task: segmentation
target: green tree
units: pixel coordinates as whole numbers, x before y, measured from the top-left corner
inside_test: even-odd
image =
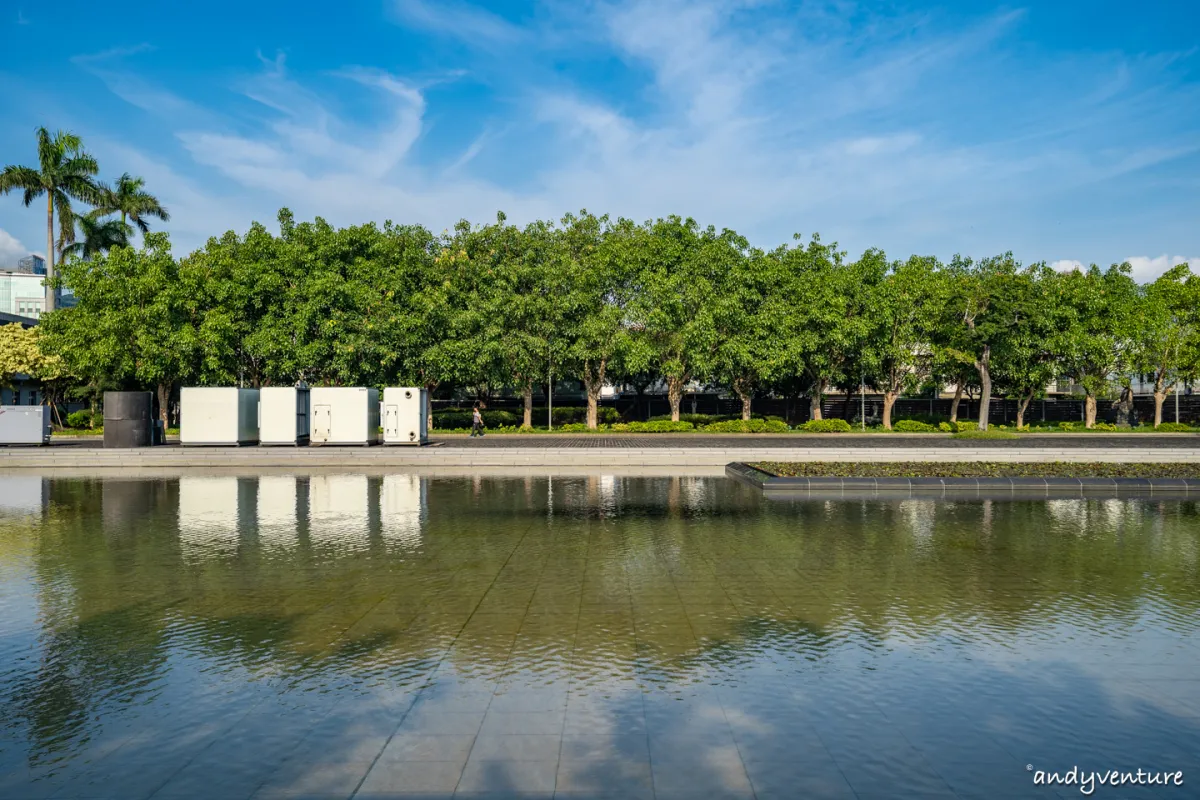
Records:
[[[98,199],[94,202],[96,206],[95,213],[102,217],[119,213],[122,229],[130,221],[144,234],[149,232],[149,218],[156,218],[165,222],[170,220],[169,213],[160,203],[156,197],[145,191],[145,180],[140,177],[134,177],[124,172],[111,187],[101,185]]]
[[[641,229],[635,254],[639,291],[634,295],[632,313],[648,349],[644,352],[656,362],[666,384],[672,420],[679,420],[681,399],[686,385],[695,378],[706,378],[719,372],[717,353],[721,341],[718,314],[730,275],[739,271],[749,246],[744,238],[727,229],[718,232],[714,227],[701,230],[694,220],[669,217],[648,224]]]
[[[1154,428],[1162,424],[1164,401],[1181,378],[1193,376],[1200,367],[1200,279],[1191,273],[1187,264],[1181,264],[1168,271],[1144,288],[1143,303],[1134,329],[1135,335],[1133,365],[1138,372],[1151,377],[1154,384]]]
[[[999,342],[1014,329],[1027,324],[1029,320],[1022,302],[1022,296],[1016,289],[1021,266],[1010,253],[977,261],[956,255],[946,269],[948,285],[948,300],[942,329],[944,354],[974,368],[980,390],[979,428],[986,431],[993,393],[992,362],[993,354]]]
[[[866,296],[866,318],[870,326],[863,350],[864,371],[872,373],[883,394],[882,424],[885,429],[891,430],[893,405],[902,393],[914,391],[930,374],[932,367],[932,342],[943,313],[945,286],[937,258],[914,256],[904,262],[897,262],[889,268],[881,251],[868,251],[862,259],[863,291]]]
[[[710,377],[733,390],[742,403],[741,414],[743,420],[751,420],[753,395],[762,388],[768,379],[779,340],[777,326],[781,311],[774,299],[774,291],[778,277],[775,268],[778,264],[760,251],[750,251],[736,262],[726,277],[723,290],[711,298],[718,335]]]
[[[1106,394],[1114,377],[1123,378],[1134,367],[1136,352],[1134,346],[1142,303],[1139,288],[1130,275],[1131,265],[1123,262],[1103,271],[1093,264],[1086,270],[1074,270],[1060,276],[1062,289],[1060,307],[1062,318],[1059,340],[1061,372],[1072,377],[1085,392],[1085,424],[1089,429],[1095,425],[1097,398]]]
[[[72,214],[83,240],[77,238],[71,243],[67,243],[60,236],[59,249],[64,260],[72,257],[88,259],[119,246],[128,246],[128,227],[117,219],[105,219],[90,213],[85,215]]]
[[[62,131],[52,134],[42,126],[37,131],[38,167],[7,165],[0,174],[0,195],[15,191],[21,191],[24,205],[28,207],[39,197],[46,195],[47,243],[47,274],[45,300],[45,312],[53,311],[56,305],[55,284],[55,214],[57,210],[60,226],[60,240],[67,246],[74,241],[75,219],[70,201],[75,200],[95,204],[100,198],[100,190],[93,178],[98,172],[98,165],[95,159],[84,151],[81,139],[75,134]]]
[[[1032,400],[1044,391],[1046,386],[1055,376],[1056,349],[1061,328],[1058,299],[1061,292],[1060,277],[1043,263],[1034,265],[1015,274],[1008,288],[1009,295],[1008,304],[1013,323],[1002,330],[995,343],[992,375],[994,383],[1002,393],[1016,398],[1018,402],[1016,421],[1018,427],[1025,426],[1025,416]]]
[[[195,374],[197,336],[194,322],[188,315],[189,288],[180,281],[178,265],[171,255],[169,239],[165,233],[150,233],[141,249],[116,248],[89,261],[71,261],[63,264],[62,279],[74,289],[77,305],[56,311],[41,322],[47,351],[60,355],[68,371],[95,385],[110,380],[154,389],[157,395],[164,427],[168,422],[168,403],[173,387]]]
[[[628,220],[622,219],[612,224],[607,217],[596,217],[585,210],[576,215],[568,214],[563,219],[551,271],[554,280],[551,290],[560,310],[561,326],[548,343],[549,356],[556,372],[574,375],[583,383],[587,405],[587,425],[594,429],[598,424],[598,402],[610,369],[624,361],[621,370],[628,371],[633,362],[645,363],[650,357],[631,314],[631,305],[638,289],[645,231]]]
[[[846,266],[843,254],[833,245],[824,245],[815,234],[806,246],[781,247],[772,254],[780,263],[780,310],[784,315],[780,324],[782,346],[777,353],[777,363],[772,372],[776,384],[800,383],[808,394],[811,419],[821,419],[824,394],[835,385],[857,385],[858,375],[847,375],[847,361],[863,348],[869,324],[865,314],[864,298],[859,291],[865,262]]]

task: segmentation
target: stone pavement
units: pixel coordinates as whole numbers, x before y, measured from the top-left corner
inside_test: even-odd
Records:
[[[550,436],[437,437],[429,447],[182,447],[177,445],[133,450],[100,448],[98,442],[75,442],[43,448],[0,448],[0,469],[41,468],[96,469],[219,468],[339,468],[365,470],[393,467],[714,467],[741,461],[939,461],[1200,462],[1200,435],[1069,435],[1025,437],[1017,440],[960,440],[937,436],[679,435],[609,436],[574,435]]]

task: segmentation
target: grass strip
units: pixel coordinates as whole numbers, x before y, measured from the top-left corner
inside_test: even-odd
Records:
[[[943,463],[937,462],[883,462],[879,463],[823,462],[754,462],[750,466],[778,477],[911,478],[1053,477],[1078,478],[1200,478],[1200,463],[1136,463],[1130,464],[1094,462],[1084,463],[1050,462],[1018,463],[984,462]]]

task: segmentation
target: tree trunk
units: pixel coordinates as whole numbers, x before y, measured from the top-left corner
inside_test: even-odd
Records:
[[[990,345],[985,345],[980,359],[976,361],[976,368],[979,374],[981,387],[979,417],[978,429],[982,431],[988,430],[988,421],[991,397],[990,356]]]
[[[55,275],[54,236],[54,210],[53,203],[54,197],[53,192],[47,192],[47,209],[47,270],[45,288],[43,313],[55,310],[55,294],[53,286]]]
[[[429,400],[427,410],[427,430],[432,432],[434,425],[434,421],[432,399],[432,395],[438,384],[437,382],[426,382],[425,386]]]
[[[524,410],[522,427],[532,428],[533,403],[533,384],[532,380],[527,380],[523,389]]]
[[[588,428],[594,430],[598,428],[598,403],[603,384],[607,361],[601,360],[594,369],[590,363],[584,365],[582,377],[587,397],[587,405],[586,422]]]
[[[1162,423],[1162,414],[1163,408],[1167,394],[1165,384],[1165,375],[1160,372],[1155,376],[1154,397],[1155,408],[1154,415],[1154,428],[1157,429]]]
[[[169,426],[168,421],[168,410],[171,388],[171,384],[165,384],[161,383],[157,385],[157,395],[159,406],[159,417],[163,423],[164,433]]]
[[[1088,392],[1085,398],[1085,427],[1089,429],[1093,428],[1095,423],[1097,408],[1096,399],[1094,395]]]
[[[733,389],[742,401],[742,421],[749,421],[751,417],[752,394],[748,386],[746,381],[738,379],[733,382]]]
[[[668,398],[670,406],[671,420],[675,422],[680,421],[680,406],[686,379],[682,377],[676,376],[667,378],[668,392]]]
[[[822,403],[824,391],[827,383],[824,379],[819,379],[812,384],[809,395],[810,405],[810,419],[817,420],[823,419],[822,412]]]
[[[884,392],[882,415],[882,425],[887,430],[892,430],[892,425],[891,417],[893,407],[898,397],[898,392],[889,389]]]
[[[1024,427],[1024,423],[1025,415],[1032,400],[1037,390],[1032,388],[1027,395],[1019,402],[1016,417],[1016,425],[1018,430]]]
[[[958,412],[963,392],[963,388],[961,380],[956,382],[955,393],[951,404],[949,421],[952,425],[957,422]]]

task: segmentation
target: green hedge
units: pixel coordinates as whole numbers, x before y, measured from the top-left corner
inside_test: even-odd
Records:
[[[668,420],[653,420],[644,422],[638,421],[626,423],[615,423],[607,428],[615,432],[649,433],[691,432],[695,430],[695,426],[690,422],[683,421],[675,422]]]
[[[772,420],[754,419],[747,421],[738,419],[714,422],[702,426],[698,429],[706,432],[727,433],[782,433],[790,430],[786,423],[781,420]]]
[[[93,427],[93,415],[91,411],[86,409],[73,412],[67,415],[65,422],[66,427],[74,429],[85,429]],[[102,423],[102,418],[95,421]]]
[[[799,427],[801,430],[809,432],[829,433],[838,432],[851,432],[852,429],[849,423],[843,419],[823,419],[821,420],[810,420]]]
[[[1190,432],[1193,430],[1191,426],[1185,423],[1165,422],[1159,425],[1155,430],[1159,432]]]
[[[978,430],[978,422],[967,420],[961,420],[950,424],[951,430],[956,433],[961,433],[970,432]]]
[[[902,419],[893,424],[893,430],[900,432],[934,432],[935,428],[932,424],[912,419]]]
[[[958,439],[1015,439],[1019,438],[1017,434],[1004,430],[989,430],[985,431],[977,430],[969,430],[954,434],[953,438]]]

